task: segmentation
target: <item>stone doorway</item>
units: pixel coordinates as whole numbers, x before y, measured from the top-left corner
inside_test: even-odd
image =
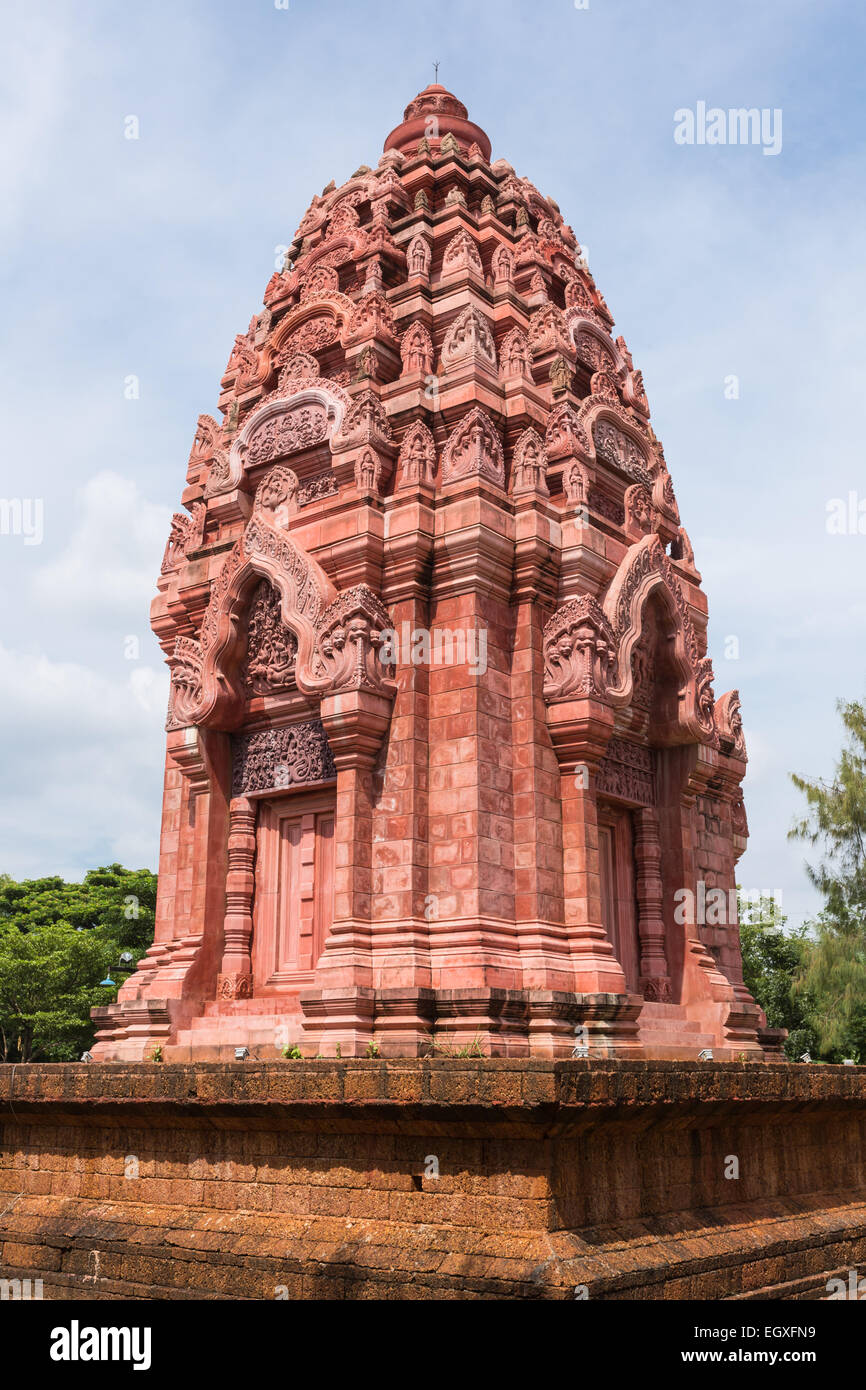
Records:
[[[298,976],[312,972],[321,953],[333,918],[335,797],[327,794],[314,797],[292,795],[260,803],[256,839],[256,863],[252,950],[253,995],[298,984]]]
[[[599,862],[603,924],[625,976],[629,992],[639,992],[640,954],[635,878],[634,843],[631,812],[627,809],[604,806],[599,810]]]

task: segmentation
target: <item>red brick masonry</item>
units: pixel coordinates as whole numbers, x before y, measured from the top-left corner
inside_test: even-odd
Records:
[[[0,1067],[0,1277],[42,1278],[45,1298],[296,1299],[327,1298],[571,1298],[582,1284],[595,1299],[825,1297],[827,1280],[866,1258],[866,1068],[723,1063],[483,1060],[318,1061],[187,1065],[40,1065]],[[739,1179],[725,1178],[732,1155],[739,1160]]]

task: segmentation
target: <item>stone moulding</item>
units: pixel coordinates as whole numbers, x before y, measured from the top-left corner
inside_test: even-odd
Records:
[[[42,1277],[46,1298],[271,1299],[280,1285],[290,1298],[471,1299],[573,1301],[581,1288],[591,1300],[827,1297],[828,1279],[862,1261],[866,1200],[860,1157],[866,1133],[866,1069],[729,1063],[415,1059],[381,1061],[31,1066],[0,1068],[0,1171],[5,1189],[17,1195],[0,1210],[0,1278]],[[125,1176],[118,1134],[133,1133],[142,1177]],[[734,1152],[749,1175],[748,1186],[726,1181],[726,1156]],[[426,1154],[448,1153],[438,1180],[425,1170]],[[309,1133],[317,1133],[317,1182],[310,1183]]]

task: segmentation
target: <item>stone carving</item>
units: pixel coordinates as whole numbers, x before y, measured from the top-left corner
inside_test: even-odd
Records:
[[[322,614],[317,625],[316,652],[314,662],[314,675],[323,681],[323,688],[329,695],[353,689],[392,694],[393,687],[390,682],[391,670],[382,660],[380,653],[383,643],[382,633],[392,629],[390,616],[368,586],[361,584],[341,593]]]
[[[496,350],[492,327],[488,319],[473,305],[468,305],[457,317],[448,330],[442,349],[442,363],[445,370],[463,361],[474,361],[486,366],[492,371],[496,371]]]
[[[617,502],[602,490],[593,488],[589,493],[589,507],[594,512],[619,526],[623,526],[625,522],[625,508]]]
[[[562,481],[563,489],[566,499],[566,510],[569,512],[586,507],[588,498],[592,501],[589,489],[588,475],[585,467],[576,460],[565,466]]]
[[[354,308],[345,331],[343,341],[345,346],[376,339],[387,341],[395,341],[393,318],[390,307],[382,294],[377,290],[363,295]]]
[[[287,527],[289,518],[297,510],[298,477],[290,468],[283,466],[274,466],[257,487],[254,505],[254,512],[267,514],[265,518],[273,525],[283,528]]]
[[[650,486],[650,477],[646,464],[646,457],[634,439],[607,419],[602,419],[595,424],[594,437],[597,456],[632,479]]]
[[[282,623],[280,597],[268,580],[262,580],[254,594],[249,612],[247,650],[242,669],[242,682],[248,695],[273,694],[288,687],[293,678],[298,645],[296,636]]]
[[[654,481],[652,494],[653,502],[658,512],[664,518],[679,532],[679,513],[673,488],[672,480],[667,470],[658,474]]]
[[[319,719],[306,722],[243,734],[232,738],[233,767],[232,792],[234,797],[322,783],[335,779],[337,774],[324,728]]]
[[[648,632],[644,631],[639,642],[635,645],[632,655],[632,705],[645,712],[649,712],[652,706],[653,684],[652,658],[648,637]]]
[[[339,291],[339,274],[336,268],[320,262],[311,269],[301,279],[300,303],[304,303],[324,297]]]
[[[527,377],[529,373],[529,363],[530,355],[528,339],[523,331],[516,327],[511,329],[502,341],[501,350],[501,373],[504,378],[515,377]]]
[[[378,496],[380,491],[380,484],[382,469],[382,463],[380,459],[370,448],[365,448],[355,462],[354,469],[356,487],[362,495]]]
[[[312,353],[323,350],[336,342],[339,336],[337,320],[330,314],[307,319],[290,334],[284,346],[289,351]]]
[[[702,730],[706,733],[712,732],[714,727],[714,711],[715,699],[713,689],[713,670],[710,658],[704,657],[697,662],[695,681],[695,706],[698,721]]]
[[[189,471],[213,458],[217,448],[217,441],[219,433],[219,427],[216,421],[209,415],[199,415],[195,434],[189,457]]]
[[[590,386],[592,396],[601,400],[609,402],[615,406],[619,406],[619,396],[615,378],[611,371],[601,368],[592,374]]]
[[[254,514],[244,533],[243,548],[248,556],[259,554],[269,557],[275,561],[282,572],[291,577],[295,591],[294,600],[295,611],[315,624],[320,610],[320,598],[308,556],[294,546],[284,533],[264,524],[259,516]],[[215,581],[211,602],[219,595]]]
[[[178,568],[187,554],[202,544],[206,512],[206,504],[202,501],[196,501],[191,504],[191,517],[181,513],[175,513],[172,518],[171,528],[161,567],[161,573],[166,574]]]
[[[495,285],[506,285],[512,283],[513,275],[513,254],[506,246],[500,245],[494,253],[492,263]]]
[[[202,696],[203,651],[200,642],[180,634],[176,639],[173,651],[168,663],[171,671],[168,725],[169,729],[184,727],[194,722],[194,715]]]
[[[482,262],[475,241],[465,229],[460,229],[448,244],[443,257],[442,272],[443,276],[458,273],[465,270],[473,272],[480,276],[483,274]]]
[[[426,485],[434,485],[436,470],[436,453],[434,440],[430,431],[422,421],[414,421],[409,427],[403,439],[398,458],[398,489],[411,486]]]
[[[529,327],[529,344],[534,355],[548,351],[572,353],[573,349],[564,315],[554,304],[546,303],[532,314]]]
[[[205,497],[218,495],[228,490],[232,486],[231,469],[229,455],[225,450],[217,449],[214,453],[212,462],[205,485]]]
[[[257,355],[253,344],[246,335],[237,335],[223,378],[234,375],[238,381],[245,380],[250,380],[255,377],[257,368]]]
[[[529,492],[536,492],[548,497],[549,493],[546,479],[547,461],[543,441],[536,431],[530,427],[521,434],[516,443],[512,463],[511,486],[513,495]]]
[[[428,279],[432,255],[432,251],[429,241],[419,233],[411,241],[407,250],[407,260],[409,277],[416,278]]]
[[[549,703],[582,697],[603,698],[616,663],[616,641],[610,624],[597,600],[588,595],[582,595],[561,606],[545,626],[543,633],[544,681],[543,690],[544,699]]]
[[[401,340],[401,355],[403,374],[420,373],[426,376],[432,374],[434,351],[430,333],[422,323],[416,321],[404,333]]]
[[[485,477],[503,488],[505,484],[504,457],[500,438],[491,420],[480,407],[474,407],[453,430],[447,441],[442,458],[442,484],[472,476]]]
[[[342,448],[366,444],[370,445],[391,446],[393,439],[393,432],[381,402],[374,392],[368,388],[355,397],[343,420],[340,434],[335,441],[335,447]]]
[[[554,359],[550,366],[549,377],[552,392],[554,396],[562,395],[571,389],[572,383],[572,372],[567,360],[559,353]]]
[[[627,535],[633,540],[639,540],[653,530],[653,505],[650,490],[642,483],[632,485],[626,489],[624,504],[624,522]]]
[[[320,374],[320,366],[313,354],[291,350],[285,350],[277,356],[276,364],[279,370],[278,385],[278,390],[282,392],[287,388],[288,384],[298,379],[304,380],[318,378]]]
[[[325,441],[328,436],[328,418],[326,408],[317,402],[308,402],[269,417],[256,426],[246,441],[244,465],[248,470],[289,454],[313,447]]]
[[[746,747],[741,715],[740,699],[738,690],[733,690],[721,696],[715,704],[714,713],[714,723],[720,746],[723,752],[745,759],[746,755]]]
[[[550,413],[545,434],[545,443],[549,459],[571,458],[578,455],[588,457],[591,453],[589,441],[574,408],[567,402],[563,402]]]
[[[339,494],[339,486],[332,470],[329,468],[305,480],[299,487],[297,497],[298,505],[302,507],[326,497]]]
[[[610,741],[604,758],[599,766],[597,777],[598,793],[650,808],[655,806],[655,783],[653,757],[649,749],[626,740],[614,737]]]

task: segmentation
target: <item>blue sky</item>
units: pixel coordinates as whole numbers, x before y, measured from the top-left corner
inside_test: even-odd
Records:
[[[717,693],[739,687],[751,759],[746,791],[752,838],[740,874],[746,888],[779,891],[793,921],[817,905],[803,873],[804,849],[785,840],[800,805],[787,772],[829,776],[841,739],[834,701],[864,695],[866,536],[827,534],[827,502],[865,489],[861,396],[865,370],[863,7],[829,1],[594,0],[582,11],[570,0],[417,4],[252,0],[214,3],[6,4],[3,23],[4,84],[0,94],[0,347],[4,442],[0,459],[0,497],[44,500],[44,542],[0,534],[0,707],[3,711],[0,868],[19,876],[59,872],[72,876],[109,859],[156,866],[167,676],[147,618],[171,513],[178,506],[196,416],[211,411],[234,337],[257,311],[279,247],[287,245],[314,192],[377,159],[405,104],[432,79],[432,61],[504,158],[557,201],[588,252],[589,264],[642,373],[708,598]],[[673,139],[675,110],[696,105],[782,109],[782,152],[771,158],[754,146],[680,146]],[[124,379],[136,375],[141,398],[125,400]],[[127,116],[138,117],[140,139],[123,138]],[[739,377],[739,399],[725,399],[725,378]]]

